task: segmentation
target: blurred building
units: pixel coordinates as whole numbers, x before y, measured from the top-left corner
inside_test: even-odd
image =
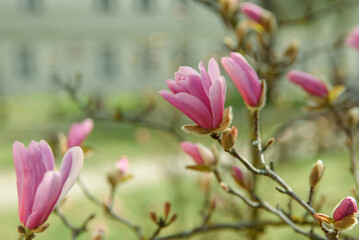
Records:
[[[53,79],[59,76],[63,79],[73,79],[75,75],[82,77],[83,87],[86,91],[105,93],[112,91],[124,91],[163,87],[165,79],[173,77],[173,72],[181,65],[189,65],[196,67],[201,59],[207,60],[221,48],[221,40],[224,33],[219,19],[208,10],[191,1],[180,0],[50,0],[0,0],[0,94],[5,95],[14,93],[58,91]]]

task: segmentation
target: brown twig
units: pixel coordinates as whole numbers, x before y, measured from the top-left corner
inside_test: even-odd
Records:
[[[112,207],[96,198],[95,196],[91,194],[83,182],[79,179],[78,178],[77,182],[85,196],[91,201],[98,206],[104,209],[104,210],[111,218],[133,230],[137,235],[139,239],[143,238],[142,232],[140,227],[136,225],[124,218],[120,216],[116,213]]]
[[[54,213],[58,216],[59,216],[64,225],[71,231],[72,240],[78,239],[77,238],[78,236],[87,231],[87,227],[88,223],[96,216],[93,214],[92,214],[88,217],[86,219],[82,224],[80,227],[76,227],[70,223],[66,217],[60,210],[57,206],[54,210]]]

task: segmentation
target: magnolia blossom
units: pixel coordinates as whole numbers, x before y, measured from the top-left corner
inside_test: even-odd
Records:
[[[119,159],[116,163],[116,170],[118,170],[121,174],[125,174],[127,171],[129,167],[129,163],[127,159],[128,158],[123,157]]]
[[[232,169],[231,175],[238,185],[239,185],[244,189],[250,191],[252,187],[252,180],[248,174],[247,173],[247,172],[244,173],[241,169],[236,166],[233,166]]]
[[[309,74],[308,73],[297,70],[292,70],[287,74],[287,78],[294,83],[300,86],[307,92],[318,97],[319,97],[323,98],[328,96],[329,92],[329,91],[327,87],[320,79]]]
[[[175,80],[167,80],[167,85],[171,91],[163,90],[159,92],[162,97],[182,112],[196,123],[200,127],[204,129],[216,129],[221,125],[223,118],[224,106],[226,90],[226,86],[224,78],[220,74],[220,70],[216,61],[212,58],[211,58],[208,65],[208,73],[202,61],[199,64],[200,74],[192,68],[185,66],[181,66],[175,74]]]
[[[257,5],[252,3],[246,2],[240,4],[240,8],[243,13],[253,20],[257,22],[261,22],[262,16],[267,11]]]
[[[76,146],[81,146],[82,144],[91,132],[92,132],[94,124],[93,120],[89,118],[86,119],[80,123],[74,123],[71,127],[68,133],[67,142],[67,147],[70,148]]]
[[[241,94],[246,104],[251,107],[255,107],[261,105],[262,91],[262,86],[257,74],[241,54],[235,52],[231,52],[230,57],[222,57],[222,64],[224,68],[233,81],[237,88]]]
[[[349,216],[357,213],[358,211],[357,205],[355,199],[352,197],[345,197],[341,202],[335,209],[333,213],[333,219],[337,222]]]
[[[181,147],[187,154],[191,156],[195,163],[199,166],[212,166],[216,164],[216,158],[212,151],[211,151],[205,147],[201,144],[195,144],[191,142],[185,141],[181,143]]]
[[[347,45],[355,48],[359,50],[359,27],[354,28],[352,31],[351,31],[346,39],[346,43]]]
[[[130,174],[128,174],[129,163],[126,157],[122,157],[115,163],[115,167],[107,176],[109,183],[114,187],[119,183],[128,180],[132,177]]]
[[[83,150],[79,147],[74,147],[68,150],[64,157],[59,171],[54,171],[54,157],[50,147],[43,139],[39,142],[32,141],[29,145],[28,149],[21,143],[17,141],[13,144],[13,154],[15,169],[17,180],[18,202],[19,206],[18,210],[20,222],[28,229],[36,229],[45,222],[55,207],[64,197],[77,180],[83,165]]]

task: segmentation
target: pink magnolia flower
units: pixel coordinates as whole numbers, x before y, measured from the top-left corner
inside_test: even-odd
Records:
[[[326,97],[329,93],[329,91],[327,87],[320,79],[309,74],[308,73],[297,70],[292,70],[287,74],[287,78],[294,83],[301,86],[304,90],[313,95],[320,97]]]
[[[70,148],[76,146],[81,146],[82,144],[91,132],[92,132],[94,124],[93,120],[89,118],[86,119],[80,123],[74,123],[71,127],[68,134],[67,143],[67,147]]]
[[[333,213],[333,219],[337,222],[345,218],[358,212],[358,210],[356,202],[354,198],[352,197],[346,197],[335,209]]]
[[[116,170],[117,170],[122,174],[120,175],[124,175],[127,171],[129,167],[129,163],[127,159],[128,158],[123,157],[119,159],[116,163]]]
[[[260,23],[262,17],[265,12],[265,10],[257,5],[252,3],[246,2],[242,3],[241,2],[240,8],[243,13],[253,20]]]
[[[359,27],[354,28],[352,31],[351,31],[346,39],[346,43],[347,45],[355,48],[359,50]]]
[[[235,166],[232,167],[232,172],[231,174],[233,178],[236,182],[239,185],[244,189],[250,191],[252,187],[252,180],[248,174],[247,173],[243,173],[241,169],[239,167]]]
[[[224,57],[220,60],[222,60],[222,64],[224,68],[233,81],[237,88],[241,94],[246,104],[251,107],[255,107],[260,105],[262,94],[262,86],[257,74],[241,54],[235,52],[231,52],[230,57]]]
[[[224,78],[220,74],[220,70],[216,61],[212,58],[211,58],[208,65],[208,73],[202,61],[199,64],[200,74],[192,68],[185,66],[181,66],[175,74],[175,80],[167,80],[167,84],[171,92],[166,90],[159,91],[162,97],[182,112],[191,119],[199,126],[204,129],[216,129],[221,125],[223,118],[224,106],[226,90],[226,86]]]
[[[196,144],[186,141],[185,141],[181,143],[181,147],[183,151],[184,151],[189,155],[190,155],[196,164],[196,165],[203,166],[212,166],[216,164],[216,158],[212,152],[201,144]]]
[[[74,184],[79,176],[83,163],[83,153],[81,147],[74,147],[68,150],[64,157],[59,171],[54,171],[54,157],[50,147],[43,139],[39,142],[32,141],[29,145],[28,149],[21,143],[17,141],[13,143],[13,155],[16,175],[17,177],[18,204],[19,204],[18,210],[20,222],[28,229],[36,229],[45,222],[58,202],[59,203]]]

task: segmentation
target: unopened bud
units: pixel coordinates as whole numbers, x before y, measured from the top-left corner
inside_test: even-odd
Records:
[[[242,12],[250,18],[255,21],[262,25],[265,30],[270,34],[272,34],[276,29],[277,25],[275,16],[269,11],[262,8],[255,4],[244,2],[246,3],[242,3],[240,7]]]
[[[177,214],[174,214],[171,218],[167,225],[169,225],[173,223],[177,218]]]
[[[220,185],[223,190],[227,192],[229,192],[229,188],[227,184],[223,182],[221,182]]]
[[[238,185],[244,189],[248,191],[250,191],[252,188],[252,179],[248,172],[244,172],[239,168],[235,166],[233,166],[232,169],[232,173],[231,173],[233,178]]]
[[[221,11],[223,16],[231,17],[235,12],[237,10],[238,2],[240,1],[236,0],[220,0],[219,2],[221,7]]]
[[[358,210],[356,202],[354,198],[352,197],[345,197],[335,209],[333,213],[333,218],[335,221],[334,227],[337,229],[341,231],[348,230],[357,224],[357,216]]]
[[[349,108],[348,115],[348,119],[347,121],[349,126],[353,127],[357,125],[358,125],[359,121],[359,107],[354,107],[350,109]]]
[[[166,220],[168,216],[171,208],[171,206],[169,202],[166,202],[165,204],[164,211],[164,216]]]
[[[104,240],[105,238],[105,234],[103,229],[98,229],[98,230],[92,233],[91,240]]]
[[[299,43],[296,41],[292,41],[291,43],[286,50],[284,56],[289,59],[289,62],[292,63],[297,59],[299,47]]]
[[[324,173],[325,167],[323,161],[319,160],[318,160],[313,167],[311,172],[310,175],[310,186],[313,188],[315,188],[317,184],[318,184],[322,177]]]
[[[237,128],[233,126],[231,127],[233,128],[227,129],[223,132],[222,138],[222,142],[221,140],[222,145],[225,150],[230,150],[235,144],[237,138],[238,132]]]
[[[152,221],[157,224],[157,217],[156,213],[152,212],[149,213],[149,214]]]

